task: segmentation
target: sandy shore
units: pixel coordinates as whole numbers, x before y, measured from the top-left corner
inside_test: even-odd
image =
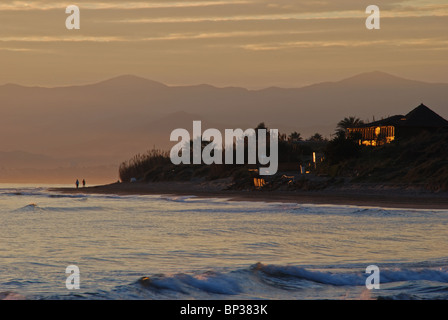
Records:
[[[314,204],[353,205],[375,207],[402,208],[429,209],[448,209],[448,193],[435,193],[419,190],[415,190],[393,187],[365,185],[354,185],[315,191],[274,191],[262,190],[242,191],[224,190],[229,182],[225,181],[203,182],[166,182],[144,183],[116,183],[108,185],[80,188],[55,188],[50,190],[64,193],[93,194],[136,195],[190,195],[200,197],[226,198],[233,201],[254,201]]]

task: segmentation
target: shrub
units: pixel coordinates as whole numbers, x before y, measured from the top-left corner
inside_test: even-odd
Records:
[[[140,179],[145,177],[146,173],[153,169],[155,167],[162,165],[171,164],[169,154],[170,153],[162,150],[154,149],[149,151],[145,154],[138,154],[128,161],[122,163],[119,168],[119,175],[122,182],[129,182],[133,178]]]

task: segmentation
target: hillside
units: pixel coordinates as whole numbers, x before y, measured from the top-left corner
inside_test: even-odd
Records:
[[[428,83],[410,80],[379,72],[360,74],[337,82],[326,82],[300,88],[268,88],[260,90],[250,90],[235,87],[219,88],[208,85],[170,86],[154,81],[130,75],[122,76],[97,83],[82,85],[50,88],[28,87],[12,84],[0,86],[0,135],[7,138],[0,141],[0,150],[5,152],[18,150],[50,157],[69,159],[84,159],[77,164],[102,165],[116,165],[138,153],[142,153],[154,147],[167,150],[174,144],[169,141],[169,135],[172,130],[180,127],[191,130],[192,119],[202,119],[204,127],[227,128],[249,128],[251,124],[264,122],[271,128],[277,128],[283,133],[299,132],[306,138],[317,132],[330,139],[338,121],[347,116],[354,116],[364,119],[379,118],[402,113],[423,102],[444,117],[448,118],[448,84]]]
[[[377,147],[361,147],[353,155],[338,161],[329,160],[319,168],[318,172],[337,178],[345,178],[347,182],[354,183],[358,182],[394,186],[403,186],[409,189],[425,189],[431,191],[448,191],[448,132],[441,132],[437,133],[424,133],[410,139],[397,140],[389,144]]]

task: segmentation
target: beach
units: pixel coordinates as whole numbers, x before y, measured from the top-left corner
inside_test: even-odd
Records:
[[[254,201],[330,205],[348,205],[372,207],[404,208],[413,209],[448,209],[448,192],[433,192],[418,188],[414,188],[376,184],[348,184],[341,186],[336,186],[317,191],[285,190],[225,190],[230,182],[227,178],[213,181],[155,182],[115,183],[104,185],[81,188],[54,188],[50,191],[72,194],[102,194],[125,195],[170,195],[195,196],[201,198],[225,198],[232,201]]]

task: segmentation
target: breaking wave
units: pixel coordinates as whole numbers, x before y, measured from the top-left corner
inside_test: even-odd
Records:
[[[46,206],[42,207],[37,204],[33,203],[32,203],[12,211],[14,213],[18,213],[39,212],[78,212],[82,210],[83,211],[99,211],[106,210],[107,208],[99,206],[73,207],[60,207]]]
[[[3,300],[24,300],[27,299],[23,296],[17,293],[13,292],[0,292],[0,301]]]
[[[381,268],[381,290],[369,291],[366,295],[365,283],[368,276],[363,268],[341,267],[321,270],[309,267],[273,265],[266,265],[258,263],[246,268],[231,270],[198,272],[194,273],[156,274],[142,277],[133,283],[128,285],[119,286],[110,291],[86,293],[83,298],[88,299],[94,298],[103,299],[131,298],[136,299],[283,299],[287,297],[291,299],[319,299],[320,295],[325,299],[329,298],[325,294],[330,289],[337,294],[336,299],[344,299],[347,292],[351,290],[357,292],[357,296],[351,298],[386,299],[448,299],[448,267],[411,269],[403,268]]]
[[[291,266],[257,265],[257,269],[267,275],[274,277],[292,277],[297,279],[301,279],[318,283],[336,286],[364,286],[368,275],[360,272],[343,272],[315,271],[299,267]],[[380,275],[381,283],[389,283],[405,281],[417,281],[421,280],[439,282],[448,284],[448,267],[435,269],[401,269],[397,268],[391,269],[385,269],[380,271]]]

